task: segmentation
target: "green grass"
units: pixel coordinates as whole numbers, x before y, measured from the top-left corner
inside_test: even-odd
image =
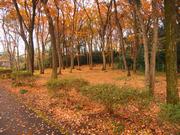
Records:
[[[12,71],[11,78],[15,80],[24,79],[28,77],[32,77],[31,73],[27,71],[14,71],[13,73]]]
[[[11,77],[12,70],[8,68],[0,67],[0,78],[2,79],[6,79]]]
[[[180,123],[180,104],[175,105],[169,104],[165,104],[161,105],[161,110],[159,114],[160,119],[164,121],[164,120],[167,121],[168,121],[172,123]]]
[[[136,102],[142,106],[146,106],[150,103],[151,99],[147,91],[145,90],[140,90],[132,88],[125,87],[121,88],[117,87],[117,86],[110,84],[97,84],[99,85],[87,86],[83,87],[79,90],[81,91],[83,95],[87,96],[93,100],[97,101],[105,105],[108,112],[113,112],[113,109],[114,105],[119,104],[126,104],[132,101],[135,102]]]
[[[62,90],[62,89],[67,91],[68,90],[72,90],[70,89],[75,88],[77,90],[84,86],[89,84],[86,80],[82,79],[74,78],[66,78],[64,79],[53,79],[48,81],[46,85],[49,92],[52,97],[61,97],[65,94],[63,94],[59,91]]]
[[[13,79],[12,85],[16,87],[23,86],[28,86],[32,87],[35,86],[35,81],[37,77],[38,76],[32,76],[30,72],[26,71],[14,71],[14,73],[13,71],[11,75],[12,81]]]
[[[114,79],[118,81],[119,79],[119,81],[122,80],[126,80],[124,81],[131,80],[131,78],[126,76],[122,76]]]
[[[19,92],[21,94],[25,94],[29,91],[25,89],[24,89],[20,89]]]
[[[114,128],[113,129],[113,133],[116,135],[121,135],[125,129],[125,128],[124,124],[116,122],[113,122],[112,124]]]
[[[57,79],[49,80],[47,83],[47,88],[51,90],[64,89],[70,89],[72,88],[79,89],[79,88],[89,84],[86,80],[82,79],[74,78],[66,78],[64,79]]]

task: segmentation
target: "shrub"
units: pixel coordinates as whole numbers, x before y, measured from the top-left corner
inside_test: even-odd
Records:
[[[97,84],[99,85],[90,86],[86,86],[81,88],[80,91],[85,95],[89,97],[94,100],[98,101],[106,106],[107,111],[111,113],[113,113],[113,106],[120,103],[123,104],[127,103],[131,101],[137,101],[139,103],[144,103],[144,101],[150,101],[148,100],[147,100],[149,96],[146,91],[142,91],[131,88],[120,88],[114,85],[110,84]]]
[[[159,114],[160,119],[163,120],[175,123],[180,123],[180,104],[175,105],[171,104],[164,104],[162,105],[161,106],[161,110]]]

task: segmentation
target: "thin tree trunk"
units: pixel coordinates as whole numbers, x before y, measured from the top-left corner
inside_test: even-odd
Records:
[[[78,52],[77,57],[78,69],[79,71],[80,69],[80,46],[78,44],[77,48]]]
[[[134,22],[134,28],[133,26],[135,36],[135,40],[133,50],[133,72],[136,73],[137,68],[136,70],[137,56],[137,51],[139,43],[138,29],[137,18],[136,11],[134,10],[133,20]]]
[[[106,70],[106,59],[105,52],[106,51],[102,50],[103,63],[103,65],[102,70]]]
[[[73,46],[71,42],[70,49],[70,58],[71,62],[70,67],[70,72],[71,74],[74,67],[74,59],[73,50]]]
[[[118,18],[117,6],[116,1],[117,0],[113,0],[114,2],[115,16],[116,22],[118,29],[119,35],[120,47],[122,52],[123,62],[125,70],[129,69],[127,68],[127,64],[125,50],[123,37],[122,28],[121,24]]]
[[[150,77],[149,72],[150,67],[149,58],[149,54],[148,43],[148,39],[146,31],[145,25],[143,21],[142,17],[136,4],[135,8],[139,21],[142,33],[143,39],[144,49],[144,53],[145,67],[145,75],[146,87],[149,88],[149,81]]]
[[[17,45],[17,69],[19,72],[20,68],[20,63],[19,50],[19,45]]]
[[[89,63],[90,69],[91,71],[93,67],[93,63],[92,50],[92,38],[89,45]]]
[[[45,70],[45,45],[43,41],[42,42],[42,74],[44,74]]]

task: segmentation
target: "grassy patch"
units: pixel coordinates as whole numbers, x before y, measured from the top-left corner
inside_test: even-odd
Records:
[[[122,76],[114,79],[118,81],[124,80],[127,81],[127,80],[131,80],[131,78],[126,76]]]
[[[79,88],[89,84],[86,80],[82,79],[71,78],[68,78],[64,79],[57,79],[49,80],[47,83],[47,88],[53,90],[70,88],[74,88],[79,89]]]
[[[26,71],[14,71],[16,72],[12,72],[11,77],[11,78],[15,80],[24,79],[28,77],[31,77],[32,76],[30,72]]]
[[[4,79],[12,77],[11,76],[12,70],[7,68],[4,68],[0,67],[0,78]]]
[[[160,119],[163,120],[175,123],[180,123],[180,104],[175,105],[169,104],[164,104],[162,105],[161,106],[161,110],[159,114]]]
[[[60,97],[62,96],[62,92],[61,94],[60,91],[61,89],[68,90],[72,89],[73,88],[77,89],[77,90],[84,86],[88,85],[89,84],[86,80],[82,79],[72,78],[66,78],[64,79],[56,79],[50,80],[46,83],[48,84],[46,84],[50,94],[54,97]]]
[[[37,77],[36,75],[36,77],[31,75],[31,73],[27,71],[16,71],[11,74],[12,81],[13,79],[12,85],[16,87],[23,86],[28,86],[33,87],[36,79]]]
[[[113,112],[113,106],[117,104],[124,104],[128,103],[132,101],[134,102],[134,101],[144,106],[149,104],[150,98],[148,92],[144,90],[139,90],[131,88],[123,87],[125,88],[120,88],[114,85],[110,84],[97,84],[99,85],[88,86],[82,87],[80,90],[83,94],[91,98],[92,99],[97,101],[105,105],[108,112]]]
[[[25,94],[29,91],[25,89],[24,89],[20,89],[19,92],[21,94]]]
[[[116,135],[121,135],[125,129],[125,128],[124,124],[116,122],[113,122],[112,124],[114,128],[113,129],[113,133]]]

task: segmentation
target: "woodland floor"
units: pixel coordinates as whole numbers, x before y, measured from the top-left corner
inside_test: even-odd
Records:
[[[158,113],[160,109],[159,104],[165,102],[165,94],[166,88],[165,75],[162,73],[158,73],[156,79],[155,93],[156,97],[154,102],[153,102],[147,107],[142,109],[133,104],[129,104],[124,106],[120,104],[117,108],[116,106],[115,115],[112,116],[108,113],[104,111],[104,106],[101,104],[91,100],[83,95],[79,92],[74,89],[66,92],[67,96],[63,96],[59,98],[52,98],[48,92],[46,84],[50,77],[51,71],[50,69],[47,69],[44,75],[39,75],[39,73],[36,73],[36,78],[34,84],[30,86],[15,87],[11,85],[12,81],[10,79],[4,80],[0,80],[0,86],[9,91],[13,93],[19,97],[23,103],[41,112],[47,116],[50,120],[54,121],[57,125],[63,129],[67,129],[70,134],[75,134],[79,135],[82,134],[89,135],[87,134],[108,135],[117,134],[116,130],[123,125],[124,128],[123,133],[125,135],[168,135],[178,135],[180,130],[180,125],[176,124],[175,125],[167,122],[161,122],[158,118]],[[132,74],[131,77],[127,77],[127,73],[123,71],[119,70],[113,70],[109,69],[105,71],[101,71],[101,66],[95,66],[92,71],[86,66],[82,66],[80,70],[73,69],[73,73],[69,73],[69,69],[62,70],[62,75],[59,76],[59,78],[82,78],[91,83],[89,84],[110,83],[122,87],[144,88],[144,77],[142,73]],[[29,90],[26,94],[20,94],[18,90],[23,89]],[[4,104],[14,104],[10,101],[6,101],[8,102]],[[179,88],[180,90],[180,80],[178,80]],[[80,105],[81,109],[78,109]],[[1,125],[1,119],[0,122]]]

